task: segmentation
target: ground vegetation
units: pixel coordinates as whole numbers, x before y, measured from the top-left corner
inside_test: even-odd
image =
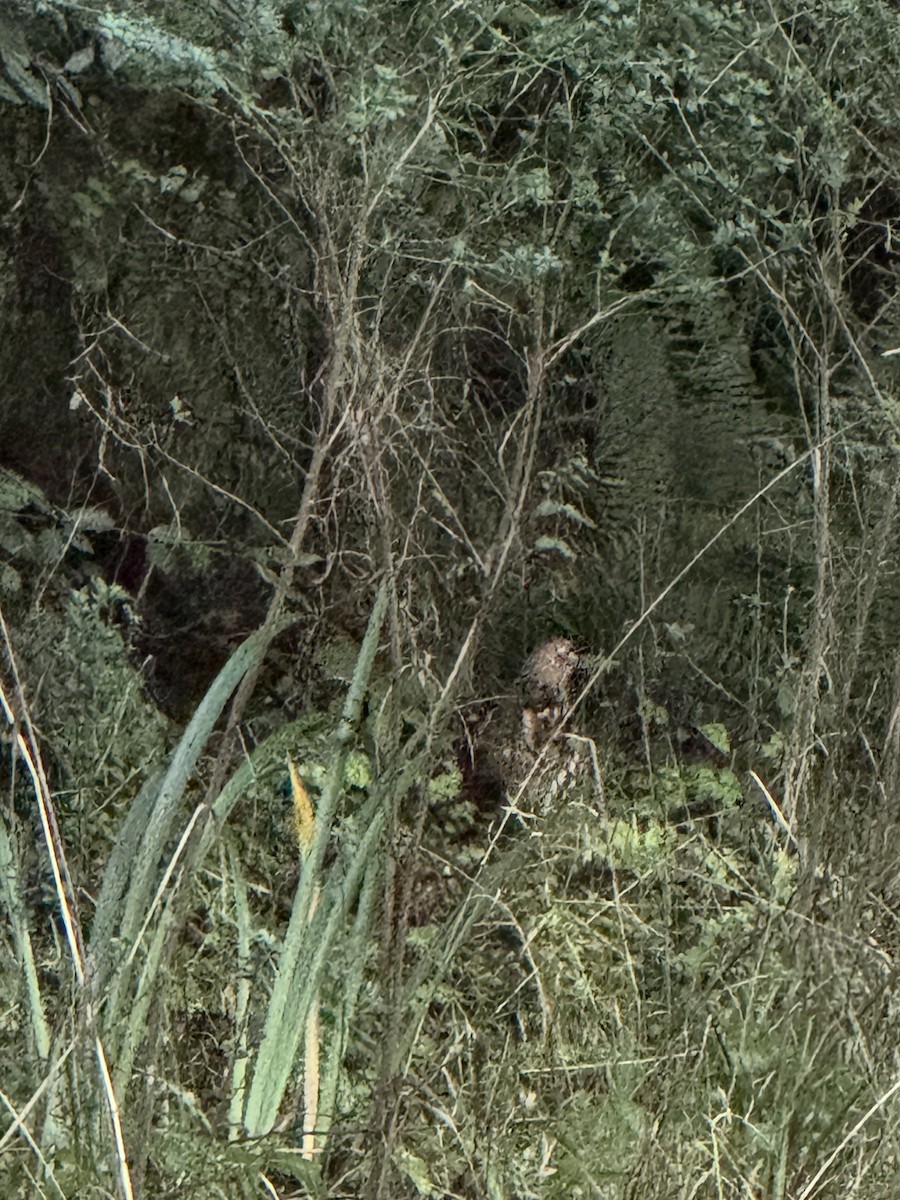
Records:
[[[7,1195],[515,1200],[885,1199],[896,1192],[900,733],[898,531],[900,406],[898,12],[888,0],[663,4],[655,0],[396,2],[10,0],[0,17],[0,296],[0,600],[3,806],[0,812],[0,1175]]]

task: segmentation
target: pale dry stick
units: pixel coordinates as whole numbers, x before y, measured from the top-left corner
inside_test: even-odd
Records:
[[[119,331],[129,340],[148,355],[161,360],[164,365],[171,365],[171,357],[144,342],[110,311],[107,303],[106,316],[111,323],[109,327],[100,331],[98,336],[105,334],[111,328]]]
[[[228,1110],[228,1140],[233,1143],[239,1136],[250,1056],[248,1022],[251,985],[250,921],[247,884],[235,844],[230,839],[226,846],[227,862],[222,864],[221,871],[223,882],[230,877],[234,894],[233,900],[237,958],[236,967],[237,984],[231,1010],[233,1014],[234,1046],[231,1058],[230,1098]]]
[[[396,161],[388,171],[383,182],[372,197],[363,215],[363,224],[367,223],[374,212],[378,204],[390,185],[414,152],[419,143],[429,130],[434,122],[441,93],[440,90],[437,95],[429,97],[427,113],[418,131]],[[441,90],[445,93],[449,89],[445,87]]]
[[[34,160],[25,166],[27,175],[22,185],[19,196],[9,209],[9,216],[16,212],[25,201],[31,189],[33,173],[43,158],[50,144],[54,110],[54,88],[45,74],[44,79],[46,91],[46,106],[47,118],[44,144]],[[84,133],[84,127],[70,107],[67,115],[77,124]],[[58,81],[62,83],[62,76],[54,72]],[[37,64],[33,62],[32,67]]]
[[[553,1010],[537,961],[532,951],[532,945],[541,929],[537,926],[527,935],[511,909],[498,899],[497,906],[503,910],[521,939],[521,953],[530,969],[530,974],[525,976],[511,993],[502,1000],[495,1010],[494,1017],[499,1016],[505,1005],[509,1004],[533,979],[539,1003],[541,1018],[541,1040],[546,1042],[551,1025]]]
[[[884,396],[871,368],[858,342],[849,326],[836,296],[832,295],[832,287],[825,278],[824,283],[829,296],[835,315],[850,349],[849,353],[855,358],[870,387],[872,393],[881,412],[887,416],[895,432],[898,432],[898,420],[890,405]],[[898,352],[894,351],[889,351],[881,356],[886,357]]]
[[[0,1153],[4,1150],[6,1146],[19,1129],[23,1128],[25,1121],[32,1110],[59,1074],[61,1069],[73,1051],[76,1043],[72,1042],[65,1050],[51,1067],[47,1074],[20,1111],[15,1115],[12,1123],[0,1137]],[[11,1102],[1,1093],[4,1101],[13,1112]]]
[[[312,1161],[316,1152],[316,1128],[318,1121],[320,1094],[320,1062],[321,1052],[319,1019],[320,1015],[320,997],[318,989],[311,998],[304,1036],[304,1075],[303,1079],[304,1111],[300,1153],[305,1160]],[[301,857],[302,870],[307,870],[316,834],[316,818],[309,795],[291,754],[287,758],[292,790],[295,832]],[[318,909],[321,897],[321,883],[316,883],[310,900],[307,927],[311,925]]]
[[[732,58],[709,82],[698,97],[698,103],[705,101],[708,94],[724,77],[729,76],[741,58],[756,50],[761,38],[758,32],[753,40],[741,46],[741,48]]]
[[[799,850],[799,843],[781,809],[769,790],[755,770],[750,770],[749,774],[762,792],[775,819],[778,824],[786,834],[795,850]]]
[[[19,727],[4,688],[0,681],[0,703],[10,726],[15,732],[15,740],[19,753],[27,768],[37,800],[41,824],[70,953],[79,986],[85,984],[83,936],[71,903],[74,891],[56,818],[49,786],[37,748],[36,737],[25,705],[22,691],[17,678],[17,689],[21,703],[23,721],[28,732],[27,738]],[[0,608],[0,624],[10,660],[15,668],[11,640],[4,616]]]
[[[560,339],[548,348],[543,363],[543,371],[547,370],[580,338],[593,327],[615,315],[632,305],[645,296],[647,292],[640,292],[617,301],[605,309],[599,309],[583,324]]]
[[[180,248],[199,251],[206,254],[224,259],[241,259],[246,257],[248,251],[258,244],[276,235],[281,229],[282,225],[276,225],[233,248],[229,248],[185,238],[160,225],[135,202],[132,206],[150,226],[164,238]],[[153,350],[153,353],[165,357],[161,352]],[[109,314],[112,320],[116,319]]]
[[[726,1105],[726,1111],[709,1120],[709,1124],[711,1136],[711,1151],[713,1162],[713,1166],[710,1173],[714,1175],[716,1186],[717,1200],[725,1200],[722,1183],[723,1179],[719,1149],[718,1128],[723,1121],[729,1125],[732,1116],[727,1099],[723,1092],[722,1097]]]
[[[268,422],[260,411],[226,336],[210,306],[202,288],[196,283],[195,288],[222,350],[224,358],[229,362],[241,395],[243,399],[249,407],[258,426],[276,450],[293,468],[295,461],[290,451],[282,443],[274,431],[274,426]]]
[[[211,781],[204,798],[204,805],[210,809],[224,782],[232,740],[250,697],[255,689],[261,665],[270,643],[278,632],[300,554],[320,491],[320,481],[329,456],[348,419],[350,406],[346,405],[335,420],[338,384],[332,379],[326,383],[326,395],[317,440],[304,482],[299,511],[293,520],[293,531],[287,544],[288,552],[277,579],[274,592],[261,627],[266,632],[256,668],[249,670],[239,685],[230,709],[224,738],[216,760]]]
[[[480,610],[473,619],[435,705],[435,718],[444,711],[457,678],[461,673],[475,644],[492,598],[502,578],[505,564],[517,536],[531,475],[537,444],[537,432],[540,427],[540,397],[537,390],[530,387],[529,412],[525,424],[525,430],[517,457],[514,476],[516,484],[511,488],[506,508],[502,516],[497,538],[484,557],[484,567],[488,580],[486,593],[482,599]]]
[[[524,427],[512,473],[506,505],[500,521],[497,537],[484,556],[484,568],[487,584],[478,612],[471,622],[438,697],[432,709],[431,728],[435,728],[441,719],[456,682],[473,652],[493,596],[503,577],[506,563],[519,532],[521,517],[532,475],[541,415],[541,387],[543,380],[540,355],[529,355],[529,398],[526,412],[523,416]],[[499,890],[491,902],[495,903],[499,898]],[[479,878],[480,869],[472,883]]]
[[[619,303],[606,310],[601,310],[576,331],[553,344],[546,352],[533,352],[527,356],[529,400],[524,417],[524,427],[513,471],[510,493],[496,540],[484,555],[483,568],[489,581],[479,614],[473,619],[437,701],[436,713],[442,712],[458,676],[462,671],[478,636],[490,602],[502,578],[505,565],[517,536],[532,474],[541,423],[541,391],[547,368],[583,333],[601,320],[620,311],[623,305]],[[549,746],[548,741],[516,799],[520,798]],[[561,722],[554,736],[589,691],[588,686]],[[485,862],[495,842],[491,842],[485,857]],[[667,593],[662,593],[655,603],[659,604]],[[592,678],[590,687],[597,680]]]
[[[502,458],[506,442],[520,416],[524,427],[519,437],[519,444],[510,476],[509,498],[500,522],[499,541],[499,552],[495,560],[493,547],[485,554],[485,563],[492,575],[489,591],[490,598],[502,578],[506,562],[519,530],[529,489],[534,473],[534,467],[543,415],[544,386],[545,372],[542,352],[531,352],[526,355],[527,385],[527,403],[523,411],[517,415],[501,445],[497,461],[502,470]]]
[[[28,738],[19,730],[5,691],[0,682],[0,702],[9,723],[15,731],[16,745],[30,775],[37,800],[47,850],[77,983],[83,990],[86,982],[83,935],[70,902],[70,895],[74,894],[63,845],[55,814],[49,785],[38,750],[36,737],[19,680],[11,638],[1,608],[0,623],[9,659],[16,676],[18,696]],[[133,1192],[122,1130],[119,1105],[110,1077],[105,1051],[99,1034],[95,1034],[95,1047],[106,1099],[113,1128],[119,1176],[124,1200],[133,1200]],[[88,1002],[85,1007],[85,1016],[89,1026],[95,1025],[92,1006]]]
[[[508,302],[503,300],[499,297],[489,291],[472,278],[467,276],[464,286],[464,291],[468,294],[477,293],[485,297],[496,309],[500,309],[511,315],[516,315],[516,309]]]
[[[813,542],[815,550],[815,584],[812,595],[811,616],[807,632],[805,659],[798,684],[793,725],[792,748],[784,778],[783,801],[788,818],[795,819],[806,794],[811,766],[811,748],[817,741],[816,727],[822,678],[826,678],[829,692],[835,694],[837,689],[828,664],[835,633],[834,629],[836,594],[833,545],[831,533],[832,505],[829,483],[831,470],[831,443],[836,434],[832,432],[831,375],[826,349],[817,355],[814,415],[815,431],[807,436],[821,438],[811,446],[813,504],[812,509]],[[819,831],[819,823],[804,821],[800,857],[808,857]],[[804,878],[805,904],[810,902],[811,874]],[[827,348],[833,338],[826,332],[822,343]],[[794,370],[799,372],[801,360],[796,356]],[[801,386],[798,378],[798,395]]]
[[[816,361],[822,363],[822,353],[818,347],[812,333],[807,327],[800,315],[783,292],[778,288],[768,274],[761,270],[761,264],[751,262],[745,253],[738,248],[738,252],[745,261],[750,272],[762,285],[778,303],[781,308],[801,334],[801,339],[808,347]],[[771,256],[767,256],[763,261],[767,261]]]
[[[820,1181],[838,1156],[865,1126],[869,1121],[900,1089],[900,1079],[897,1079],[893,1084],[867,1111],[844,1137],[811,1179],[797,1196],[795,1200],[808,1200],[815,1192]]]
[[[253,106],[247,111],[243,97],[233,97],[244,112],[247,128],[253,130],[274,148],[297,187],[295,194],[314,228],[318,225],[320,217],[303,190],[303,182],[292,149],[286,145],[277,126],[268,120],[269,112]],[[294,215],[278,197],[268,182],[247,158],[242,145],[242,139],[236,131],[237,120],[232,120],[230,124],[235,147],[245,167],[272,202],[283,214],[287,223],[293,227],[297,235],[309,251],[313,258],[317,258],[317,249]],[[327,62],[322,61],[322,68],[330,77]]]
[[[593,738],[569,733],[566,738],[572,743],[586,743],[589,749],[593,778],[596,788],[598,805],[595,809],[599,815],[606,815],[605,791],[597,744]]]
[[[398,374],[397,389],[405,378],[414,354],[423,338],[427,327],[439,299],[442,295],[445,287],[451,277],[455,264],[451,263],[447,265],[441,277],[433,288],[431,296],[423,312],[418,325],[411,339]]]
[[[486,617],[487,609],[503,575],[505,564],[517,536],[531,472],[526,470],[524,479],[520,479],[519,495],[512,494],[503,517],[498,538],[485,555],[484,566],[488,581],[486,594],[482,599],[481,609],[472,620],[436,703],[435,714],[441,714],[448,702],[457,678],[461,674],[480,633],[481,627]],[[535,440],[528,457],[532,464],[536,446]]]
[[[217,484],[198,470],[170,453],[160,444],[158,440],[154,440],[153,447],[166,461],[192,477],[216,494],[246,511],[256,520],[283,545],[287,542],[283,534],[271,523],[259,509],[239,495]]]
[[[156,439],[152,444],[155,450],[168,462],[198,480],[212,491],[245,510],[257,520],[282,545],[287,544],[284,535],[253,505],[238,495],[216,484],[196,469],[166,451]],[[141,456],[147,447],[137,440],[132,440],[112,424],[87,396],[83,390],[76,385],[75,398],[89,410],[102,429],[104,439],[110,437],[125,448],[137,451]],[[111,393],[113,389],[97,374],[98,381]]]
[[[199,819],[207,810],[206,802],[200,802],[196,807],[180,837],[171,857],[166,867],[155,895],[148,909],[144,920],[135,938],[123,965],[127,967],[132,963],[157,909],[160,905],[177,866],[190,840],[191,834]]]
[[[884,738],[884,759],[894,765],[894,773],[896,777],[896,765],[900,756],[900,656],[895,657],[893,706]]]
[[[468,536],[455,510],[443,494],[438,486],[433,489],[432,496],[447,509],[448,513],[454,520],[460,532],[456,532],[447,524],[436,517],[432,517],[435,526],[446,534],[451,541],[464,548],[480,570],[484,573],[484,566],[477,551]]]
[[[281,1200],[274,1186],[266,1175],[262,1172],[260,1172],[260,1180],[268,1193],[274,1200]]]
[[[104,1048],[100,1036],[96,1035],[95,1046],[113,1127],[120,1181],[123,1194],[127,1200],[133,1200],[133,1193],[121,1120],[121,1115]]]
[[[6,1108],[13,1119],[13,1127],[19,1131],[61,1199],[66,1200],[65,1194],[59,1184],[52,1167],[43,1152],[38,1142],[25,1123],[24,1115],[18,1112],[9,1098],[4,1092],[0,1091],[0,1101]]]
[[[452,516],[458,520],[450,502],[444,494],[411,434],[418,426],[416,422],[410,425],[401,412],[399,401],[404,388],[411,383],[413,356],[421,347],[426,359],[434,344],[423,348],[434,311],[453,270],[450,264],[434,285],[430,299],[409,342],[404,356],[388,381],[389,368],[379,363],[379,379],[373,388],[380,397],[379,415],[390,423],[391,428],[378,444],[378,453],[373,453],[370,441],[362,446],[363,463],[379,522],[384,528],[386,565],[389,572],[395,576],[405,558],[417,516],[427,511],[421,499],[425,481],[421,475],[417,483],[417,507],[413,515],[406,523],[405,543],[396,562],[391,550],[386,518],[395,514],[388,506],[389,497],[380,461],[381,453],[392,452],[399,460],[401,455],[393,438],[394,434],[407,445],[431,483],[439,501]],[[451,538],[460,540],[452,530],[443,526]],[[399,645],[395,649],[395,661],[400,662]],[[372,417],[372,426],[377,432],[379,425]],[[467,548],[474,552],[462,530]],[[426,368],[423,378],[429,379]],[[432,339],[436,334],[431,328]],[[377,477],[378,487],[373,484]]]
[[[561,1065],[539,1066],[516,1065],[518,1074],[525,1077],[540,1076],[556,1076],[564,1073],[568,1076],[579,1072],[588,1073],[602,1072],[621,1067],[667,1065],[679,1060],[699,1059],[702,1053],[701,1047],[691,1047],[687,1049],[666,1054],[627,1058],[617,1058],[588,1060]]]
[[[518,477],[521,470],[522,449],[527,445],[527,436],[533,425],[535,414],[535,403],[536,397],[532,395],[530,389],[528,401],[514,416],[502,438],[496,452],[496,461],[505,481],[507,477],[506,468],[506,457],[507,449],[510,444],[518,445],[519,451],[514,459],[513,466],[514,477]],[[524,429],[524,436],[519,433],[520,422]],[[510,487],[510,492],[515,492],[516,488]]]
[[[320,1082],[320,996],[317,990],[311,1001],[304,1036],[304,1076],[303,1081],[304,1103],[304,1115],[301,1142],[301,1154],[304,1159],[312,1162],[316,1152],[316,1128],[318,1121]],[[310,924],[315,916],[321,896],[321,885],[317,885],[310,902],[309,915]]]

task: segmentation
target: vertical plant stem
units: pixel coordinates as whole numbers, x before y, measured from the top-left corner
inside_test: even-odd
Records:
[[[313,995],[306,1023],[304,1046],[304,1113],[301,1149],[304,1158],[311,1161],[315,1156],[319,1103],[320,1073],[320,1030],[319,1026],[320,996],[318,989]],[[310,921],[314,918],[321,894],[321,889],[317,888],[313,896],[310,909]]]
[[[244,1117],[245,1131],[252,1137],[265,1135],[272,1128],[291,1073],[299,1035],[305,1024],[311,1000],[318,986],[317,978],[303,980],[302,991],[297,988],[298,965],[307,955],[317,922],[313,924],[313,901],[322,882],[322,866],[331,829],[343,789],[343,772],[347,754],[360,718],[363,701],[373,667],[389,595],[387,583],[383,582],[377,595],[359,654],[335,742],[331,765],[316,816],[315,837],[300,878],[269,1004]]]

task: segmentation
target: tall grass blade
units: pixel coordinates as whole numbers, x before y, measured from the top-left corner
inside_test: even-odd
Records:
[[[248,671],[256,667],[272,636],[259,629],[241,644],[216,677],[188,725],[161,780],[150,780],[134,803],[104,877],[91,944],[91,952],[97,984],[104,985],[112,972],[116,972],[105,1000],[104,1023],[113,1046],[121,1045],[126,1029],[134,1025],[135,1013],[130,995],[134,943],[139,934],[148,926],[153,896],[158,883],[163,852],[173,833],[174,826],[187,786],[202,751],[231,694]],[[145,998],[162,958],[159,946],[144,965],[141,988]],[[122,1080],[121,1063],[114,1064],[117,1082]],[[128,1022],[122,1018],[126,1007],[131,1009]]]
[[[292,1071],[297,1050],[312,1002],[319,988],[327,956],[344,910],[332,888],[325,888],[315,918],[311,920],[313,900],[321,884],[322,866],[331,828],[344,787],[343,773],[346,757],[356,730],[374,664],[388,601],[388,587],[384,582],[379,589],[357,660],[337,734],[330,769],[316,815],[314,839],[301,874],[269,1004],[244,1116],[245,1132],[253,1138],[268,1133],[273,1126]],[[300,977],[297,969],[315,947],[318,952]],[[351,890],[348,878],[344,894]]]

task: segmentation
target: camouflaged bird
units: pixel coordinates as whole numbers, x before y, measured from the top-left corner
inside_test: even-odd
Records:
[[[551,732],[572,700],[582,660],[572,641],[561,636],[548,639],[537,647],[529,658],[521,675],[522,727],[523,736],[529,749],[536,751]]]

